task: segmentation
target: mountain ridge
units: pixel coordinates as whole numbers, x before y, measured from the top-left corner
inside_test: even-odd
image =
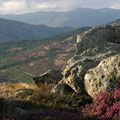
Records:
[[[39,40],[48,38],[58,35],[63,34],[69,32],[73,30],[73,28],[69,27],[58,27],[54,28],[43,25],[31,25],[27,23],[16,21],[0,18],[0,42],[10,41],[19,40]]]
[[[28,13],[16,15],[0,15],[1,18],[5,18],[13,20],[16,20],[24,22],[31,24],[37,25],[41,24],[45,24],[45,25],[54,27],[63,26],[68,26],[77,28],[81,27],[90,26],[94,26],[107,23],[119,18],[120,18],[120,9],[102,8],[102,9],[84,8],[79,8],[66,12],[38,12]]]

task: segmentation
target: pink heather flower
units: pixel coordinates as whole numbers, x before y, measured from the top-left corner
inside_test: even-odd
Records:
[[[97,96],[96,97],[93,102],[93,103],[89,105],[89,104],[85,106],[85,108],[83,110],[83,114],[84,114],[90,117],[92,116],[97,117],[103,120],[108,120],[113,117],[113,118],[117,116],[120,116],[120,88],[117,88],[110,92],[106,92],[102,93]]]

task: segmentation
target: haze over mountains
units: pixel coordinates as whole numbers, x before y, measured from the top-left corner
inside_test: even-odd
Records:
[[[15,21],[4,19],[0,18],[0,42],[13,41],[18,40],[16,41],[23,40],[39,40],[48,38],[58,35],[65,33],[67,33],[73,30],[73,28],[69,27],[55,27],[57,28],[48,27],[44,25],[31,25],[26,23]]]
[[[68,12],[40,12],[21,14],[16,15],[8,14],[4,15],[0,15],[0,42],[6,41],[25,40],[38,40],[45,39],[58,35],[62,34],[67,33],[74,30],[73,28],[78,28],[86,26],[95,26],[101,24],[107,23],[120,18],[120,10],[118,9],[113,9],[107,8],[101,9],[83,8],[79,8]],[[69,27],[64,27],[67,26]]]
[[[72,10],[68,12],[40,12],[30,13],[15,15],[10,14],[6,15],[0,15],[1,18],[5,18],[8,19],[20,21],[31,24],[38,25],[43,24],[45,25],[54,27],[59,26],[68,26],[77,28],[85,26],[93,26],[110,22],[116,19],[120,18],[120,9],[115,9],[105,8],[101,9],[83,8],[78,8],[73,10]]]
[[[0,0],[0,120],[74,120],[120,120],[120,0],[43,0]]]

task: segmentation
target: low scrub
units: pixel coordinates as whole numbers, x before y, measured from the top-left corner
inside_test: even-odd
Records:
[[[100,94],[97,96],[96,97],[93,102],[94,103],[85,105],[86,106],[82,109],[84,110],[82,111],[85,116],[89,116],[91,118],[99,118],[101,120],[108,120],[115,119],[117,120],[120,116],[120,88],[116,88],[118,89],[115,89],[111,92],[105,92],[101,94]]]

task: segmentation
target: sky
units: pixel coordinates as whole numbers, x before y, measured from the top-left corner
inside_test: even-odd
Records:
[[[120,9],[120,0],[0,0],[0,14],[17,14],[30,12],[41,11],[69,11],[73,9],[82,7],[85,8],[98,8],[96,9],[103,8],[109,8]]]

